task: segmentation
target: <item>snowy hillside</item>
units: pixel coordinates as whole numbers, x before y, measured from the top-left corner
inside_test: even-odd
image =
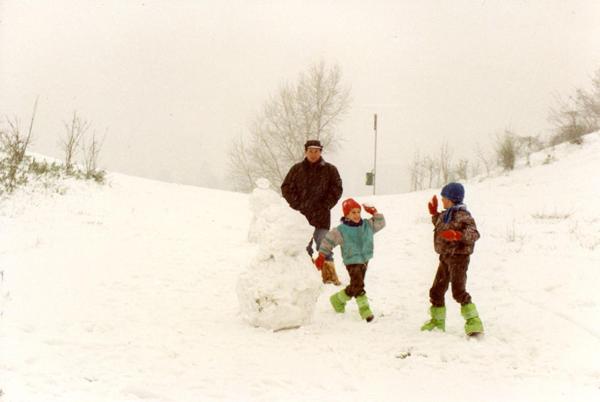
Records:
[[[536,165],[480,182],[466,182],[466,201],[482,234],[471,260],[468,287],[487,330],[483,340],[465,339],[458,306],[447,293],[448,316],[445,333],[421,333],[418,328],[427,319],[428,293],[437,265],[426,203],[436,191],[358,198],[359,202],[371,201],[387,218],[387,227],[375,237],[375,254],[366,276],[366,289],[376,318],[370,325],[361,320],[353,303],[344,315],[335,315],[327,298],[339,288],[323,285],[311,323],[296,329],[275,332],[250,326],[240,315],[236,285],[258,248],[246,239],[252,215],[247,195],[169,184],[112,174],[108,186],[77,182],[68,183],[65,194],[22,191],[0,202],[0,304],[3,314],[0,324],[0,402],[65,401],[586,401],[600,400],[600,291],[600,132],[587,136],[584,148],[565,144],[555,150],[555,161],[544,165],[545,155],[531,156]],[[337,256],[338,275],[346,285],[349,278]],[[339,205],[333,212],[335,220],[340,214]]]

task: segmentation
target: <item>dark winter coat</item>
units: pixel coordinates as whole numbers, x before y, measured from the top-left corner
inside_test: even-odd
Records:
[[[301,212],[307,219],[310,225],[316,228],[329,229],[331,224],[330,219],[330,211],[336,204],[340,198],[343,190],[340,176],[336,167],[331,164],[326,162],[321,158],[316,163],[311,163],[305,158],[303,161],[296,164],[292,167],[286,176],[281,186],[282,194],[292,208]]]
[[[444,213],[438,213],[431,218],[434,225],[434,248],[437,253],[443,255],[469,255],[473,253],[474,247],[474,243],[478,240],[480,236],[473,218],[465,208],[454,211],[448,224],[444,222]],[[461,232],[462,239],[458,241],[450,241],[446,240],[440,236],[440,232],[450,229]]]

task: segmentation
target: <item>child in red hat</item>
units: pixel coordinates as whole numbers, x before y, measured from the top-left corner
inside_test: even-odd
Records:
[[[355,296],[361,318],[369,322],[373,320],[373,314],[370,308],[364,287],[364,281],[369,260],[373,257],[374,244],[373,240],[374,234],[385,226],[385,217],[377,211],[375,207],[362,204],[366,212],[373,216],[367,220],[361,219],[361,206],[354,199],[350,198],[341,203],[344,215],[341,219],[341,224],[327,233],[319,248],[319,257],[314,261],[318,269],[322,269],[326,256],[331,254],[333,248],[339,245],[342,252],[342,256],[350,277],[350,284],[344,289],[332,295],[330,301],[335,311],[339,313],[344,313],[346,303]]]

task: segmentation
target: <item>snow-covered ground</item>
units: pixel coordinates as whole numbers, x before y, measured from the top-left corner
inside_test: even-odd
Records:
[[[370,325],[360,320],[354,303],[350,303],[345,315],[335,315],[327,298],[339,288],[323,285],[311,322],[297,329],[274,331],[249,325],[241,316],[236,285],[260,247],[248,241],[248,231],[253,218],[248,195],[168,184],[110,173],[108,186],[69,181],[59,193],[23,190],[0,202],[0,303],[3,313],[0,323],[0,402],[64,401],[600,401],[600,132],[587,136],[585,146],[563,145],[554,150],[555,161],[544,165],[547,151],[530,157],[534,166],[484,180],[466,182],[466,201],[482,234],[470,263],[468,288],[487,328],[482,340],[466,339],[458,306],[447,293],[447,333],[421,333],[418,328],[427,319],[428,291],[437,267],[426,203],[436,191],[358,198],[359,202],[371,201],[386,216],[387,227],[375,236],[375,256],[367,272],[366,289],[376,318]],[[345,284],[349,278],[338,258],[338,273]],[[341,214],[338,206],[332,213],[335,219]]]

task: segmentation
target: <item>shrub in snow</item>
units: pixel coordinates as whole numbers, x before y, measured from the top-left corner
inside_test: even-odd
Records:
[[[561,220],[568,219],[574,213],[570,212],[563,212],[555,211],[551,213],[545,212],[537,212],[531,215],[533,219],[548,220]]]
[[[517,140],[515,135],[509,132],[505,132],[503,136],[498,137],[496,147],[496,153],[498,160],[499,165],[506,170],[513,170],[515,166],[516,158],[519,151],[519,144]]]
[[[97,162],[101,146],[98,140],[93,135],[91,144],[84,148],[85,157],[83,170],[73,164],[73,159],[77,145],[83,140],[83,135],[89,126],[86,121],[82,123],[75,112],[72,125],[67,127],[68,135],[63,144],[66,154],[66,165],[59,165],[54,162],[38,161],[28,155],[28,148],[32,141],[32,132],[37,106],[37,99],[36,101],[28,133],[21,133],[18,117],[13,120],[7,119],[8,130],[0,128],[0,193],[11,193],[18,187],[28,184],[32,178],[45,180],[45,185],[51,180],[58,180],[67,176],[88,180],[92,179],[103,185],[105,178],[105,171],[97,169]]]
[[[311,262],[305,249],[313,230],[302,215],[290,208],[282,197],[269,188],[271,184],[265,179],[258,179],[257,185],[250,198],[250,207],[253,213],[247,240],[258,245],[258,252],[254,259],[249,263],[247,271],[240,275],[237,285],[238,300],[243,318],[252,325],[275,330],[301,326],[310,323],[322,285],[320,275]]]

